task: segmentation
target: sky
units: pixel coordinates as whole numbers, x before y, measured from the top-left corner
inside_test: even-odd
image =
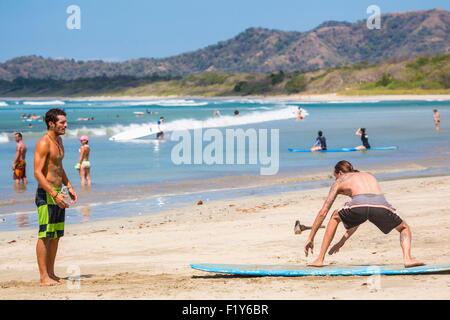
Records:
[[[366,10],[369,5],[378,5],[382,13],[412,11],[442,8],[450,11],[450,0],[444,0],[321,0],[132,0],[0,0],[0,62],[19,56],[34,54],[54,58],[71,58],[84,60],[101,59],[108,61],[117,61],[145,57],[161,58],[195,50],[233,37],[250,27],[260,27],[290,31],[307,31],[328,20],[333,20],[354,22],[368,17]],[[70,5],[78,5],[81,11],[81,30],[69,30],[66,25],[69,14],[65,12]]]

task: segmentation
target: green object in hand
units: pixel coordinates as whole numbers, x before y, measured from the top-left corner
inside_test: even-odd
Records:
[[[80,163],[76,163],[74,167],[76,170],[80,170],[80,166],[81,168]]]

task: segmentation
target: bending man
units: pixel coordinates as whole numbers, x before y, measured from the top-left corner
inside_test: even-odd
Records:
[[[314,238],[318,229],[322,224],[338,194],[349,196],[353,199],[350,202],[346,203],[343,209],[334,211],[326,229],[319,256],[310,266],[322,267],[326,253],[334,237],[337,228],[340,222],[343,222],[344,226],[347,230],[342,239],[333,246],[329,252],[330,255],[339,251],[339,250],[357,229],[359,225],[368,220],[377,226],[383,233],[387,234],[395,228],[400,234],[400,243],[403,253],[403,258],[405,267],[411,267],[423,265],[423,263],[412,258],[411,253],[411,231],[408,225],[395,213],[395,209],[387,202],[381,190],[375,177],[368,173],[358,171],[353,168],[352,164],[347,161],[340,161],[335,165],[334,175],[336,181],[331,188],[328,196],[322,208],[319,212],[314,222],[308,239],[304,249],[307,257],[310,249],[313,254],[314,242]]]

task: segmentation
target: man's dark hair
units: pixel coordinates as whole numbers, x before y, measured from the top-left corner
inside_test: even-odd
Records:
[[[319,138],[320,137],[322,137],[323,133],[322,131],[318,131]]]
[[[14,134],[17,135],[21,138],[23,137],[22,134],[23,133],[17,132]]]
[[[436,109],[434,109],[433,112],[435,113],[439,110]]]
[[[49,128],[49,122],[51,122],[55,123],[58,121],[58,117],[59,115],[66,116],[66,114],[64,110],[56,108],[55,108],[47,111],[47,112],[45,115],[45,120],[47,127],[48,130]]]

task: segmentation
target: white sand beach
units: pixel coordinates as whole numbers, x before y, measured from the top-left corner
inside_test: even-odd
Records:
[[[327,194],[327,188],[307,191],[213,202],[185,207],[152,216],[125,218],[66,226],[66,236],[61,240],[56,265],[57,274],[64,277],[73,270],[81,270],[80,288],[63,285],[45,288],[39,286],[35,252],[36,230],[0,232],[0,299],[450,299],[450,275],[382,276],[378,287],[373,287],[368,277],[304,277],[300,278],[256,277],[238,277],[206,273],[190,269],[190,263],[228,263],[304,265],[316,256],[304,258],[303,247],[308,231],[296,236],[293,230],[295,220],[300,220],[302,224],[311,225]],[[450,177],[445,176],[388,181],[380,183],[387,198],[398,210],[399,215],[409,223],[413,232],[413,255],[429,264],[449,263],[450,251]],[[365,223],[337,255],[327,257],[326,263],[339,266],[360,265],[402,264],[398,233],[394,231],[384,236],[373,224]],[[323,228],[318,233],[315,244],[318,252],[323,234]],[[332,208],[338,208],[347,200],[341,196]],[[344,227],[340,224],[336,237],[342,235]]]

